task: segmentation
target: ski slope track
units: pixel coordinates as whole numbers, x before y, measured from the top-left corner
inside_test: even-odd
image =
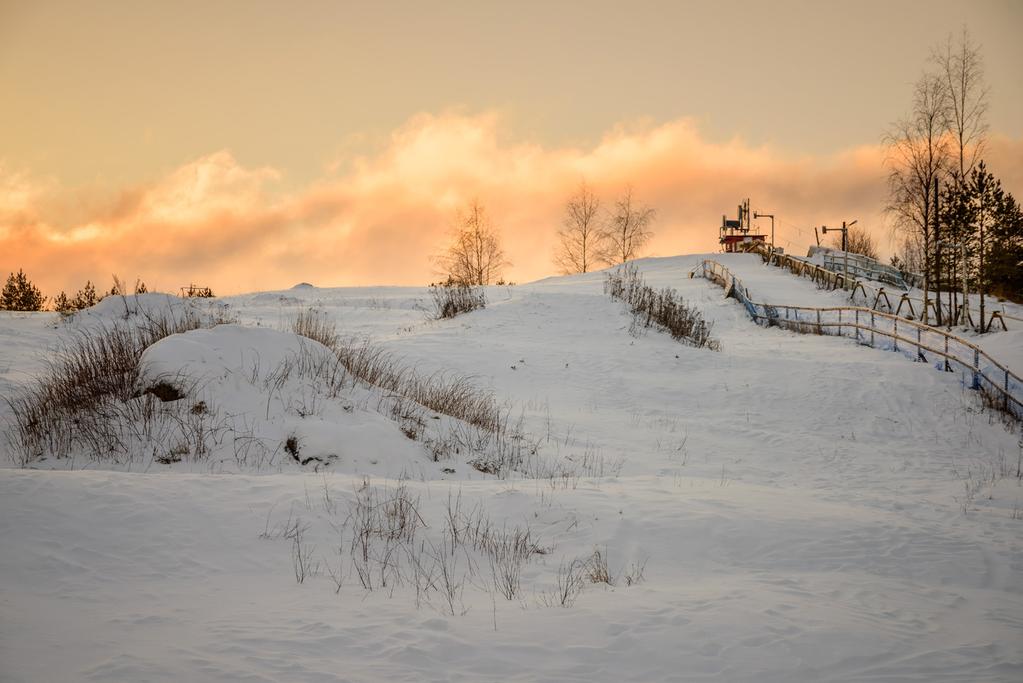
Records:
[[[1023,451],[1018,426],[988,408],[955,375],[838,337],[809,335],[752,325],[745,308],[708,280],[688,276],[706,257],[719,260],[762,300],[804,306],[844,305],[842,293],[821,291],[748,253],[645,259],[635,262],[649,285],[674,288],[710,320],[722,351],[689,348],[657,330],[638,327],[623,306],[602,294],[603,273],[551,278],[525,285],[488,288],[488,307],[445,321],[428,320],[429,292],[423,288],[300,288],[221,299],[234,323],[167,337],[146,351],[147,372],[190,373],[216,415],[243,423],[265,444],[296,436],[317,467],[277,457],[269,467],[240,467],[226,442],[206,458],[161,464],[146,455],[122,466],[81,457],[40,460],[18,469],[5,441],[0,481],[0,681],[1023,681],[1023,488],[1016,472]],[[454,452],[435,462],[427,445],[404,435],[371,388],[350,385],[335,397],[322,397],[296,377],[270,385],[259,378],[274,363],[313,348],[286,330],[297,313],[311,308],[423,373],[467,374],[508,409],[540,456],[574,473],[546,478],[483,475]],[[438,589],[418,595],[412,580],[362,587],[349,552],[359,501],[400,491],[417,505],[416,547],[446,549],[459,587],[448,601]],[[117,305],[105,302],[69,326],[49,314],[0,314],[0,393],[10,398],[31,382],[77,325],[118,320]],[[444,545],[452,507],[503,532],[528,528],[537,549],[523,565],[511,600],[497,588],[499,570],[467,545]],[[613,584],[584,582],[567,607],[552,599],[565,569],[598,549],[607,558]],[[993,355],[1015,369],[1023,366],[1023,345],[991,334],[978,343],[1004,345]],[[293,532],[300,527],[308,574],[298,583]],[[2,427],[13,419],[7,405],[0,405]],[[341,567],[340,588],[327,572]]]

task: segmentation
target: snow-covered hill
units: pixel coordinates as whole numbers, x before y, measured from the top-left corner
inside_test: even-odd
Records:
[[[674,287],[711,320],[722,351],[689,348],[654,330],[637,328],[621,305],[604,296],[600,272],[488,290],[488,308],[443,321],[428,320],[429,292],[413,288],[296,289],[225,298],[231,324],[167,337],[146,351],[144,382],[187,379],[225,427],[204,458],[139,458],[116,465],[83,458],[34,462],[35,469],[0,469],[0,680],[309,681],[428,680],[1016,681],[1023,677],[1023,495],[1017,471],[1023,450],[1018,427],[1004,422],[952,375],[841,339],[759,328],[715,284],[688,277],[702,255],[638,261],[649,284]],[[376,349],[426,377],[466,376],[493,395],[508,422],[505,445],[521,448],[533,465],[499,477],[474,469],[459,422],[429,411],[403,417],[390,393],[297,370],[281,380],[281,364],[330,352],[286,331],[296,315],[311,308],[345,335],[368,336]],[[0,317],[0,388],[7,397],[43,370],[48,352],[90,319],[62,326],[50,314]],[[800,305],[837,304],[842,300],[749,255],[716,255],[763,300]],[[239,460],[239,434],[269,452],[277,458]],[[291,435],[312,460],[303,466],[279,449]],[[111,303],[91,318],[112,323],[123,313]],[[610,582],[594,582],[605,558]],[[1008,363],[1023,351],[1008,343]]]

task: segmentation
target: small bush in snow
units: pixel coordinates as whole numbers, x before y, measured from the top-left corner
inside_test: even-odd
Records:
[[[614,586],[615,582],[615,578],[609,568],[606,547],[603,551],[599,548],[596,548],[591,556],[587,560],[584,565],[586,577],[592,583],[603,583],[609,586]]]
[[[82,451],[97,460],[131,459],[137,455],[141,443],[188,443],[196,456],[203,455],[214,417],[209,415],[186,415],[188,406],[177,401],[188,393],[180,378],[165,378],[148,387],[139,386],[142,374],[140,362],[144,350],[157,341],[172,334],[199,328],[212,323],[189,311],[184,314],[145,315],[142,321],[84,328],[76,332],[63,350],[58,353],[35,384],[16,396],[7,398],[14,421],[6,434],[17,462],[23,466],[43,457],[71,457]],[[178,453],[164,453],[163,457],[174,460]]]
[[[296,334],[316,341],[333,350],[337,348],[340,340],[335,323],[323,312],[310,308],[300,312],[292,322],[291,329]]]
[[[478,309],[485,308],[486,300],[484,288],[452,281],[439,284],[431,284],[430,289],[434,304],[434,318],[439,319],[452,318],[460,314]]]
[[[635,265],[627,264],[607,272],[603,290],[612,298],[628,305],[636,323],[646,327],[656,327],[668,332],[673,339],[687,343],[695,347],[720,351],[720,342],[711,336],[712,323],[707,322],[699,311],[687,302],[674,289],[666,288],[659,291],[645,284]]]

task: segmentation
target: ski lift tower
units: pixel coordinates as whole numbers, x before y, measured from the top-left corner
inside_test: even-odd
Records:
[[[722,219],[722,224],[719,230],[719,243],[723,251],[727,253],[741,252],[747,250],[750,245],[757,242],[766,244],[767,236],[763,234],[751,234],[749,199],[745,199],[738,207],[738,216],[736,220],[729,219],[723,214]]]

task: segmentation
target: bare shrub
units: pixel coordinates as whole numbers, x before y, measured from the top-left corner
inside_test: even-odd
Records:
[[[132,324],[98,325],[79,329],[49,363],[42,376],[19,395],[6,398],[15,420],[6,435],[19,464],[23,465],[47,455],[60,458],[69,456],[76,447],[83,449],[97,460],[132,455],[132,446],[140,438],[166,437],[167,417],[182,409],[169,404],[170,388],[178,398],[188,389],[182,378],[162,378],[152,387],[141,387],[141,356],[145,349],[168,335],[201,327],[205,321],[192,311],[179,316],[169,311],[162,315],[146,315]],[[194,428],[195,422],[177,423]]]
[[[623,572],[622,578],[626,586],[633,586],[643,582],[645,579],[645,569],[647,562],[646,558],[639,562],[633,562],[628,569]]]
[[[584,564],[577,559],[567,563],[561,562],[557,571],[555,588],[545,593],[540,596],[540,603],[548,607],[558,606],[567,608],[572,606],[584,587]]]
[[[453,616],[460,614],[464,615],[466,611],[463,602],[464,587],[466,579],[466,571],[459,572],[453,544],[446,538],[438,552],[434,554],[434,558],[436,565],[437,584],[442,595],[447,612]]]
[[[513,600],[520,591],[522,566],[535,554],[543,554],[547,552],[538,546],[529,528],[514,527],[511,531],[503,530],[497,534],[491,534],[482,547],[488,556],[494,586],[497,591],[508,600]]]
[[[311,308],[304,309],[292,320],[291,329],[296,334],[316,341],[331,349],[336,349],[340,339],[334,322],[324,312]]]
[[[470,312],[474,310],[485,308],[486,304],[485,290],[481,287],[454,281],[448,281],[443,283],[430,285],[430,290],[434,306],[433,317],[437,319],[443,319],[452,318],[462,313]]]
[[[468,463],[481,472],[505,478],[515,470],[531,477],[546,478],[554,471],[560,472],[565,469],[539,456],[540,440],[529,436],[523,428],[523,416],[513,422],[509,408],[500,406],[491,392],[479,388],[470,377],[444,372],[423,374],[367,340],[342,339],[336,335],[333,325],[304,313],[292,327],[297,333],[329,344],[334,360],[312,353],[299,354],[298,358],[273,372],[277,382],[268,387],[273,394],[294,372],[326,382],[330,396],[337,396],[347,381],[378,390],[376,409],[396,420],[402,432],[411,439],[423,441],[435,462],[453,453],[466,454]],[[584,462],[585,467],[602,473],[606,466],[611,472],[620,469],[620,463],[601,462]],[[429,428],[441,414],[454,419]],[[302,414],[308,407],[297,406],[296,410]]]
[[[302,584],[306,578],[316,573],[318,568],[312,561],[313,552],[315,551],[315,546],[310,546],[304,543],[304,530],[299,522],[295,532],[292,536],[292,559],[295,578],[297,583]]]
[[[406,486],[400,485],[394,489],[381,491],[374,487],[366,485],[356,491],[343,527],[350,527],[352,540],[349,545],[354,573],[364,589],[384,588],[395,585],[402,580],[400,562],[402,550],[415,545],[417,529],[426,525],[418,511],[419,500],[411,496]]]
[[[613,587],[615,580],[609,569],[606,548],[602,551],[600,548],[596,548],[593,553],[584,564],[584,568],[587,579],[592,583],[603,583]]]
[[[636,267],[629,263],[608,272],[605,279],[604,290],[611,298],[626,303],[629,307],[635,324],[648,328],[656,327],[669,333],[674,339],[698,348],[707,348],[720,351],[720,342],[711,336],[712,323],[706,321],[700,311],[688,303],[674,289],[666,288],[659,291],[645,284]]]
[[[549,554],[554,549],[543,545],[529,525],[496,526],[481,501],[466,509],[460,492],[449,491],[446,509],[434,532],[420,514],[419,499],[403,481],[393,486],[372,486],[365,477],[348,498],[348,511],[340,524],[327,519],[339,538],[324,563],[335,593],[339,593],[347,580],[367,591],[386,591],[391,595],[403,588],[413,595],[417,608],[425,604],[452,616],[466,614],[465,589],[486,591],[495,605],[498,594],[510,602],[522,596],[524,567],[536,557]],[[297,584],[320,573],[322,564],[313,560],[314,552],[306,540],[307,525],[289,511],[287,522],[272,527],[268,513],[260,538],[282,538],[290,542],[290,555]],[[587,558],[559,567],[555,589],[537,596],[541,604],[571,607],[596,563]],[[331,519],[337,512],[328,488],[324,485],[324,510]],[[307,490],[306,507],[312,509]]]
[[[475,386],[471,378],[442,372],[424,375],[405,365],[396,357],[367,340],[339,338],[332,323],[307,312],[297,318],[293,330],[299,335],[319,341],[332,350],[343,368],[354,378],[366,384],[381,389],[391,397],[408,399],[432,411],[453,417],[468,424],[492,431],[496,429],[501,416],[497,403],[492,394]],[[331,369],[338,383],[344,379],[338,375],[339,367]]]

